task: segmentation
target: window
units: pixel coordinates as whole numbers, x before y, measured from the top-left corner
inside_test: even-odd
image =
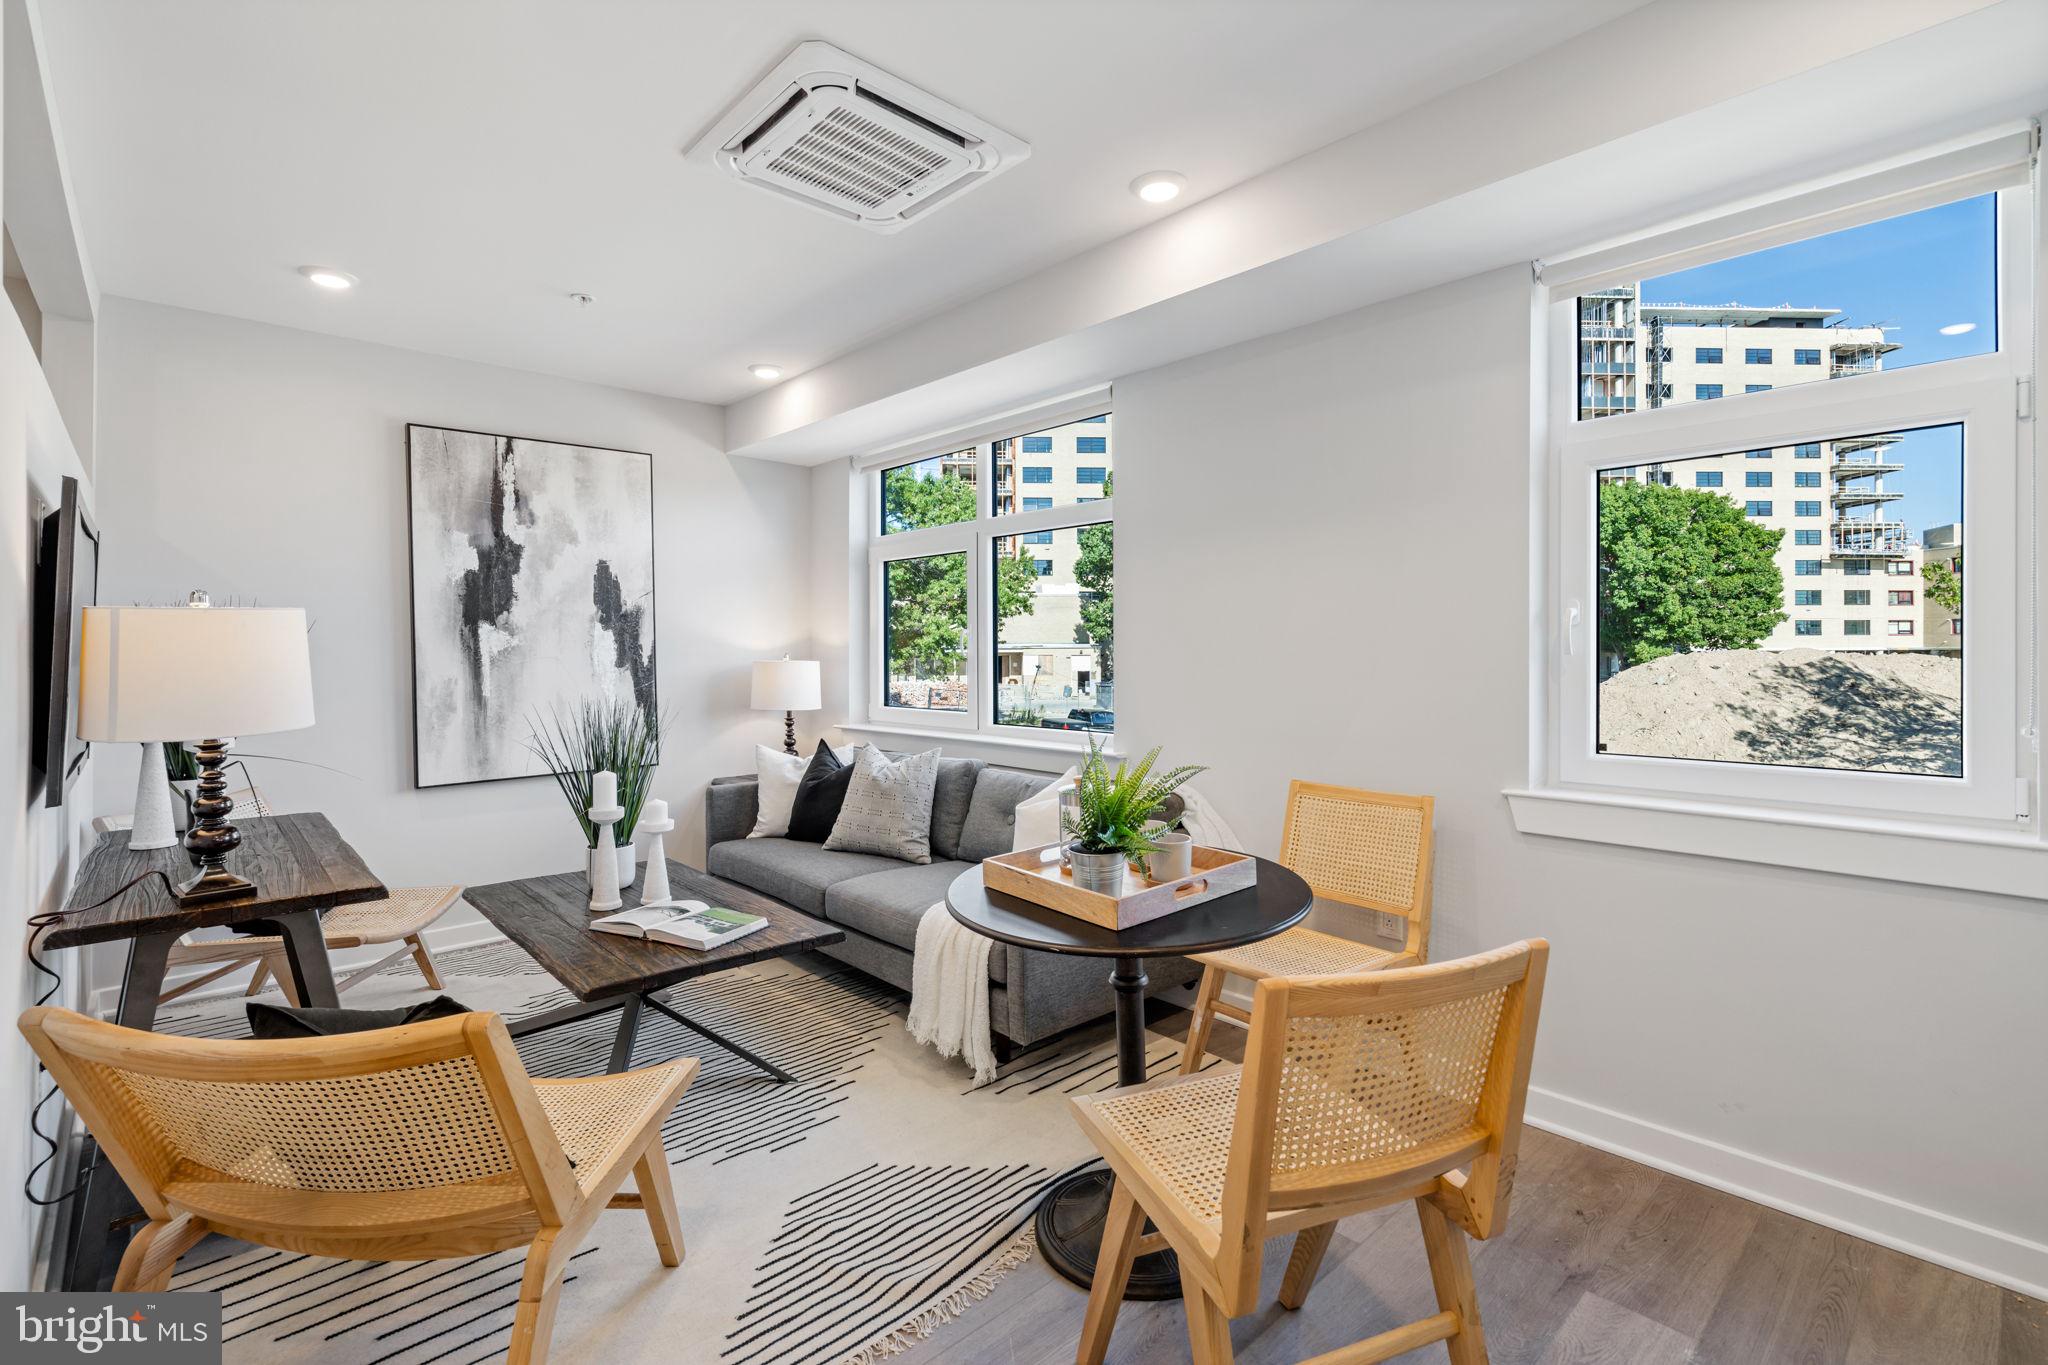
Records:
[[[1797,470],[1795,474],[1795,487],[1802,488],[1817,488],[1822,487],[1821,472],[1817,470]]]
[[[1694,358],[1696,364],[1723,364],[1723,349],[1718,347],[1695,347]]]
[[[1821,572],[1821,561],[1816,559],[1800,559],[1794,561],[1794,572],[1796,576],[1819,576]]]
[[[1745,458],[1752,459],[1768,459],[1772,457],[1773,451],[1767,448],[1765,449],[1758,449],[1745,452]]]
[[[1887,561],[1885,572],[1891,576],[1904,576],[1913,574],[1915,570],[1913,564],[1909,561],[1901,559]]]
[[[968,449],[886,469],[881,473],[881,531],[884,535],[973,520],[977,514],[975,450]]]
[[[1822,625],[1820,621],[1809,619],[1801,619],[1793,622],[1795,636],[1819,636],[1822,632]]]
[[[1852,576],[1867,576],[1871,572],[1869,560],[1864,559],[1847,559],[1842,562],[1842,571],[1846,574]]]
[[[1820,362],[1821,352],[1816,348],[1795,348],[1793,352],[1795,365],[1805,365],[1818,366]]]
[[[1801,444],[1794,446],[1794,457],[1800,459],[1817,459],[1821,458],[1820,446],[1818,442]]]
[[[1718,399],[1723,396],[1723,386],[1719,384],[1699,384],[1695,386],[1695,400],[1705,400]]]
[[[1887,594],[1887,604],[1893,606],[1908,606],[1915,605],[1916,595],[1914,590],[1889,590]]]
[[[1819,606],[1823,604],[1823,591],[1816,589],[1799,589],[1794,591],[1794,606]]]
[[[1870,621],[1862,619],[1852,619],[1843,621],[1843,633],[1847,636],[1870,636]]]
[[[1910,620],[1893,619],[1888,621],[1888,636],[1909,636],[1915,633],[1914,622]]]
[[[1864,589],[1848,589],[1843,592],[1843,606],[1870,606],[1871,595],[1870,590]]]
[[[1768,348],[1753,348],[1745,348],[1744,357],[1744,363],[1754,365],[1758,364],[1767,365],[1772,363],[1772,350]]]
[[[1770,391],[1773,386],[1769,384],[1753,383],[1745,385],[1744,393],[1755,393],[1759,392]]]
[[[1752,488],[1767,488],[1772,486],[1772,471],[1764,470],[1762,471],[1745,471],[1745,486]]]
[[[1719,488],[1723,486],[1723,473],[1719,471],[1700,471],[1695,473],[1695,486],[1702,488]]]
[[[1793,544],[1798,547],[1818,547],[1822,542],[1822,533],[1817,529],[1796,529],[1793,534]]]
[[[876,507],[869,547],[869,624],[855,674],[867,720],[872,724],[1017,737],[1022,729],[1063,748],[1080,745],[1088,732],[1114,731],[1114,634],[1113,417],[1098,400],[1087,407],[1046,410],[1038,420],[948,443],[915,460],[882,463],[860,474]],[[1079,466],[1072,453],[1092,448],[1089,465]],[[1079,489],[1088,493],[1086,512],[1077,509]]]
[[[1745,503],[1745,514],[1750,517],[1768,517],[1773,515],[1773,504],[1769,501],[1752,500]]]
[[[1821,513],[1821,503],[1817,500],[1795,500],[1795,516],[1804,518],[1811,517],[1819,517]]]

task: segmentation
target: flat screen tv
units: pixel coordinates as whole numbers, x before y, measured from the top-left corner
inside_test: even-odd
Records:
[[[36,563],[35,641],[36,661],[31,760],[49,807],[62,806],[66,787],[85,763],[90,746],[77,738],[72,720],[78,692],[80,617],[83,607],[96,604],[99,537],[80,504],[78,480],[63,477],[59,508],[43,519]]]

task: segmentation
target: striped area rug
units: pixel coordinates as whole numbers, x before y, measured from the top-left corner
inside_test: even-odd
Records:
[[[902,995],[821,957],[741,967],[665,993],[673,1006],[792,1072],[797,1081],[782,1085],[665,1017],[646,1013],[635,1064],[694,1054],[705,1064],[663,1133],[682,1210],[686,1255],[681,1268],[663,1270],[638,1211],[605,1212],[567,1272],[554,1334],[555,1360],[723,1365],[866,1365],[936,1332],[997,1289],[1003,1274],[1032,1255],[1031,1214],[1045,1185],[1093,1156],[1069,1115],[1066,1097],[1112,1086],[1116,1063],[1106,1024],[1023,1053],[986,1086],[907,1038]],[[476,1365],[503,1358],[520,1275],[520,1251],[437,1262],[362,1262],[298,1255],[214,1239],[187,1254],[172,1287],[220,1291],[227,1361],[274,1365]],[[552,1007],[570,998],[514,945],[492,944],[439,957],[448,995],[513,1018]],[[534,1075],[578,1075],[603,1069],[617,1016],[600,1016],[520,1041]],[[240,1001],[214,999],[164,1010],[158,1029],[203,1036],[247,1036]],[[405,1003],[431,994],[406,963],[351,988],[347,1003],[367,1007]],[[1173,1068],[1175,1045],[1154,1037],[1148,1058],[1154,1075]]]

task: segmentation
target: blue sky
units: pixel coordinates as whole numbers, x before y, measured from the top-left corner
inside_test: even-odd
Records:
[[[1887,369],[1988,352],[1996,347],[1995,196],[1986,195],[1641,282],[1640,298],[1655,303],[1782,305],[1839,309],[1843,323],[1882,326],[1899,349],[1883,357]],[[1885,511],[1919,533],[1962,517],[1960,428],[1942,427],[1907,434],[1892,450],[1908,468],[1886,478],[1886,489],[1907,494]],[[1973,322],[1972,331],[1945,337],[1940,327]]]

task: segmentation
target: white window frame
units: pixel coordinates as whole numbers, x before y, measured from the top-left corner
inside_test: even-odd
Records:
[[[2031,512],[2041,494],[2033,449],[2035,421],[2016,416],[2032,395],[2039,237],[2028,187],[1998,189],[1998,348],[1991,354],[1581,420],[1577,400],[1577,295],[1606,281],[1582,269],[1567,287],[1553,284],[1543,334],[1549,357],[1546,477],[1539,485],[1541,568],[1536,607],[1540,635],[1531,788],[1509,791],[1518,827],[1528,832],[1654,846],[1754,860],[2048,896],[2039,856],[2048,851],[2031,785],[2040,775],[2032,706],[2037,635],[2027,617],[2036,566]],[[1964,426],[1964,522],[1971,530],[1970,616],[1980,625],[1965,639],[1963,777],[1855,772],[1596,753],[1596,471],[1946,423]],[[1688,261],[1632,266],[1608,252],[1605,280],[1644,277],[1985,192],[1982,186],[1922,193],[1915,202],[1873,197],[1866,213],[1842,212],[1806,231],[1760,229],[1753,209],[1721,245],[1686,242]],[[1922,858],[1928,838],[1982,845],[1981,874]]]
[[[866,626],[865,713],[871,727],[889,731],[927,732],[997,743],[1084,752],[1091,737],[1113,751],[1115,736],[1097,731],[1068,731],[999,724],[995,718],[993,667],[997,654],[988,596],[996,539],[1115,522],[1113,496],[1042,509],[994,513],[994,445],[1001,440],[1036,433],[1103,414],[1114,416],[1113,392],[1106,388],[1010,414],[935,438],[879,452],[861,460],[855,477],[864,482],[868,538],[868,613]],[[960,552],[967,554],[968,636],[966,644],[967,710],[950,713],[887,704],[887,653],[884,641],[884,565],[889,561]],[[881,478],[887,470],[971,449],[976,451],[976,518],[970,522],[883,534]],[[1025,495],[1020,473],[1014,494],[1020,505]],[[1114,476],[1114,446],[1104,458]]]

